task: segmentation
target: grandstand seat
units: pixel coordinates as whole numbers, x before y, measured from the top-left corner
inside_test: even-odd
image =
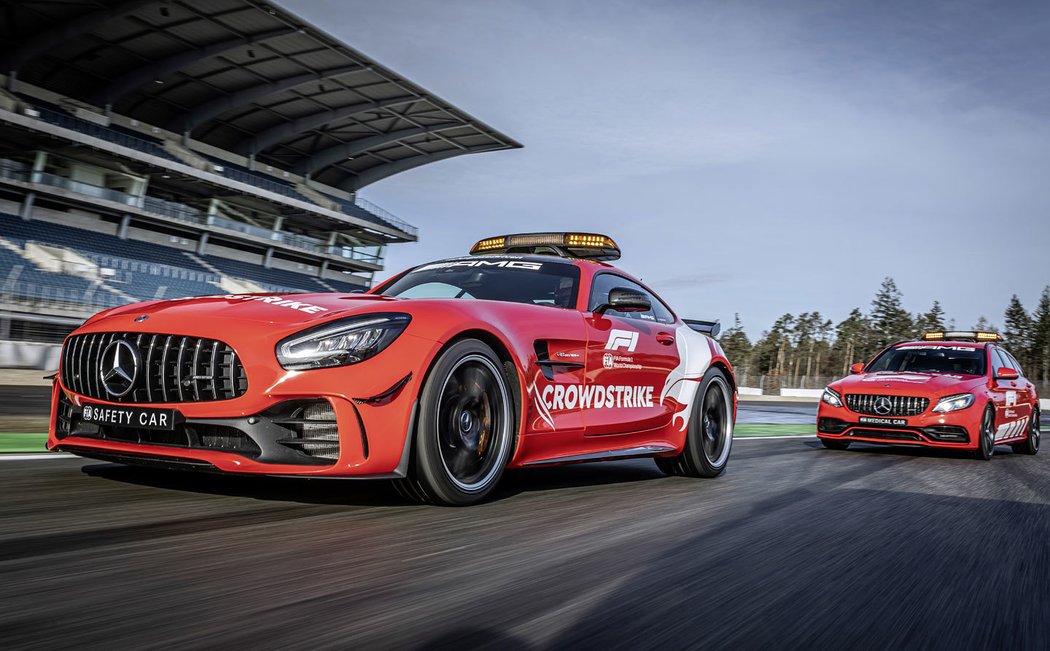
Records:
[[[331,291],[318,282],[316,278],[299,273],[273,268],[266,269],[260,265],[236,260],[207,255],[202,258],[223,273],[235,278],[240,278],[252,281],[268,289],[279,291],[285,291],[290,289],[314,292],[326,292]]]
[[[207,271],[202,267],[197,266],[177,248],[128,239],[122,240],[114,235],[108,235],[75,227],[34,220],[26,222],[15,216],[0,214],[0,236],[23,241],[33,240],[57,245],[80,251],[88,251],[100,254],[143,260],[168,265],[194,269],[201,272]]]
[[[367,210],[357,205],[352,201],[334,196],[328,194],[324,195],[341,206],[343,212],[349,215],[357,217],[373,223],[388,227],[392,227],[400,229],[400,226],[391,223],[387,221]]]
[[[315,202],[297,191],[292,183],[286,182],[270,176],[257,173],[245,167],[211,156],[204,156],[217,166],[223,168],[218,173],[229,179],[238,181],[288,197],[300,200],[309,204],[314,204]]]
[[[0,213],[0,236],[23,248],[28,240],[73,250],[103,268],[113,269],[115,275],[105,280],[105,285],[142,300],[212,294],[220,292],[220,277],[195,261],[182,250],[158,244],[134,240],[122,240],[115,236],[64,225],[35,220],[26,222],[13,215]],[[253,282],[268,290],[325,292],[331,291],[312,276],[278,269],[267,269],[258,264],[208,255],[204,257],[208,263],[224,275]],[[16,264],[23,267],[19,281],[83,293],[93,285],[90,281],[75,276],[43,271],[9,250],[0,248],[0,282]],[[333,287],[338,283],[327,281]]]

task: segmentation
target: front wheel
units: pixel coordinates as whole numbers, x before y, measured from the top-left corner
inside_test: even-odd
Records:
[[[979,460],[990,460],[994,453],[994,439],[995,435],[994,416],[994,410],[989,406],[986,409],[982,417],[978,446],[975,452],[975,457]]]
[[[489,495],[498,482],[512,453],[515,429],[515,409],[509,384],[512,380],[491,348],[480,341],[469,339],[458,342],[442,353],[432,368],[421,391],[413,457],[408,478],[399,481],[399,492],[418,501],[448,505],[467,505],[477,503]]]
[[[1032,410],[1031,420],[1029,426],[1027,439],[1021,443],[1010,445],[1015,453],[1031,455],[1037,454],[1039,449],[1041,432],[1040,431],[1040,414],[1038,408]]]
[[[709,478],[716,477],[724,472],[731,451],[733,426],[732,393],[724,374],[718,368],[712,368],[707,371],[697,393],[699,400],[694,403],[689,420],[685,446],[682,452],[674,457],[659,457],[655,460],[658,467],[667,474]]]

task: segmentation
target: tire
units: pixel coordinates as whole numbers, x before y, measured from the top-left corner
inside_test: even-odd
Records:
[[[975,458],[979,460],[990,460],[994,453],[994,438],[995,434],[994,417],[994,411],[990,405],[985,410],[982,416],[981,427],[979,433],[979,439],[977,448],[974,453]]]
[[[684,450],[675,457],[655,457],[657,467],[666,474],[704,478],[712,478],[721,475],[725,469],[731,452],[733,424],[731,390],[724,374],[718,368],[711,368],[706,373],[697,392],[699,399],[694,402],[689,420]]]
[[[833,439],[821,438],[820,439],[821,444],[826,448],[832,450],[837,450],[841,451],[849,448],[851,441],[846,441]]]
[[[1019,454],[1034,455],[1038,453],[1039,449],[1041,435],[1040,426],[1040,414],[1038,408],[1034,408],[1032,412],[1027,439],[1021,443],[1010,445],[1014,452]]]
[[[443,352],[434,363],[420,392],[418,421],[414,432],[413,453],[407,478],[395,482],[396,491],[411,501],[456,506],[475,504],[485,499],[497,484],[512,454],[516,430],[516,413],[509,377],[502,363],[490,347],[478,340],[468,339],[456,343]]]

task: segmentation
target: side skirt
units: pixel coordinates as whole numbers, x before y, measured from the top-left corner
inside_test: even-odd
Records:
[[[567,463],[575,463],[657,455],[676,452],[673,446],[661,444],[651,444],[642,446],[594,452],[584,454],[532,460],[524,463],[523,466],[548,465]]]

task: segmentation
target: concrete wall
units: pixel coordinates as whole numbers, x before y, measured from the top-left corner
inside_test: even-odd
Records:
[[[0,341],[0,368],[12,368],[35,369],[50,371],[58,370],[61,346],[57,344],[34,343],[10,341]]]

